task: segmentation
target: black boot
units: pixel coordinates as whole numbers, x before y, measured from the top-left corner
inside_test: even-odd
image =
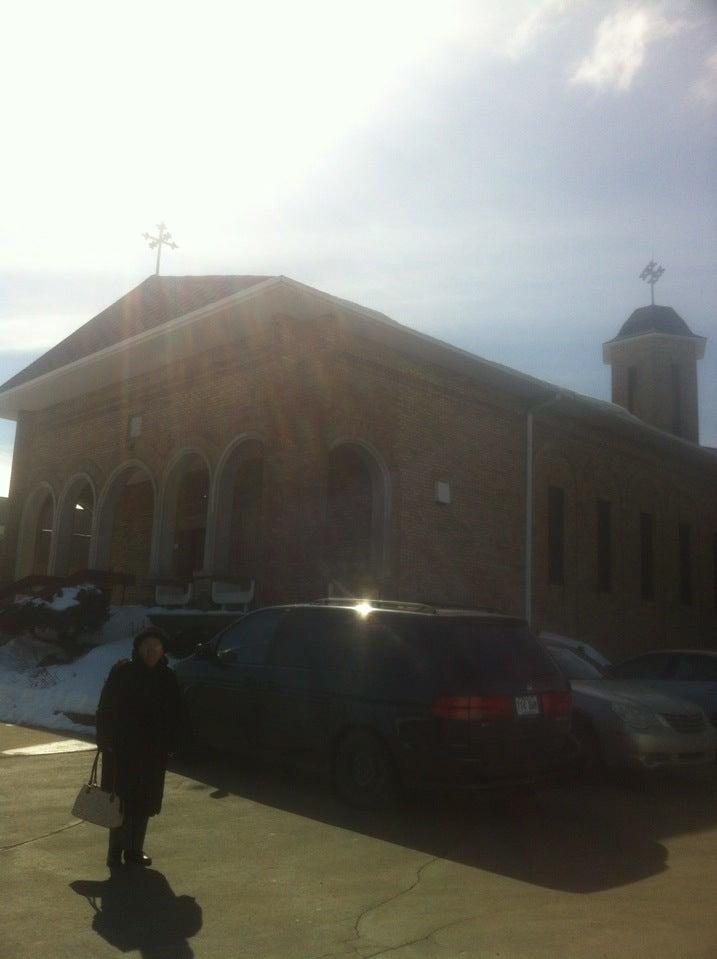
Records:
[[[128,824],[128,842],[125,848],[124,859],[125,863],[129,863],[144,866],[150,866],[152,862],[151,858],[145,855],[142,851],[148,823],[148,817],[135,816],[130,817]]]
[[[151,866],[152,862],[151,857],[147,856],[142,852],[134,852],[125,850],[124,859],[125,864],[139,865],[145,867]]]

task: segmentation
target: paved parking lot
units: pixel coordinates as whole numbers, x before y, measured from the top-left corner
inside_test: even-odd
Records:
[[[106,833],[94,826],[75,823],[68,811],[93,756],[90,752],[6,755],[6,751],[62,739],[45,732],[0,725],[0,892],[4,908],[0,932],[0,956],[15,959],[138,956],[153,959],[296,957],[300,959],[348,959],[390,956],[394,959],[523,959],[600,957],[714,959],[717,955],[717,781],[713,771],[646,782],[611,780],[600,785],[552,789],[500,808],[482,798],[421,797],[392,813],[360,813],[341,806],[323,786],[304,776],[216,755],[180,763],[168,777],[164,813],[150,823],[147,848],[156,861],[149,871],[124,869],[111,879],[104,865]]]

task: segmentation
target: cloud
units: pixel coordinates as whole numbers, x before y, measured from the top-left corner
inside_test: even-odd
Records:
[[[704,70],[702,76],[693,86],[693,93],[698,98],[709,104],[717,103],[717,47],[706,60],[704,66]]]
[[[575,7],[581,0],[541,0],[528,15],[523,18],[509,36],[505,46],[505,53],[512,59],[518,59],[526,54],[535,44],[539,37],[547,31],[562,14]]]
[[[598,27],[592,52],[581,61],[571,78],[571,83],[589,85],[599,91],[610,89],[625,91],[629,89],[635,77],[644,64],[648,47],[656,41],[673,35],[683,29],[684,23],[676,20],[668,21],[655,7],[643,6],[637,7],[627,7],[602,20]]]

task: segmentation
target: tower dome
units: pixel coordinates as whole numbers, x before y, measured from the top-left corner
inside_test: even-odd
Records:
[[[615,340],[650,333],[659,333],[676,336],[694,336],[688,325],[672,307],[653,304],[636,309],[623,324]]]

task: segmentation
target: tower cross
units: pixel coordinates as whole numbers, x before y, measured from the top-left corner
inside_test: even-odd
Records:
[[[662,266],[658,266],[654,260],[651,260],[641,273],[640,278],[650,284],[651,288],[651,303],[654,307],[654,287],[662,275],[665,271]]]
[[[165,222],[162,222],[157,225],[158,232],[158,236],[153,236],[148,233],[141,234],[148,242],[150,249],[157,248],[157,254],[155,275],[159,275],[160,269],[161,254],[162,246],[165,245],[173,249],[177,249],[178,245],[172,240],[171,233],[167,231]]]

